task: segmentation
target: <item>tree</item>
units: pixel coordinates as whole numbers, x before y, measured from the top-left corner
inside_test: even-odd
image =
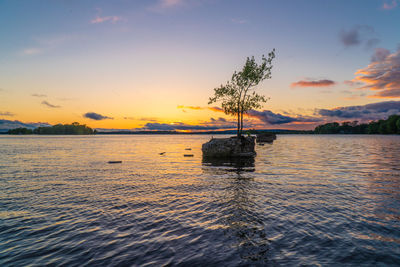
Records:
[[[262,56],[262,61],[259,65],[255,60],[254,57],[248,57],[241,71],[234,72],[231,79],[226,84],[214,89],[214,96],[209,98],[208,104],[210,104],[221,101],[221,106],[225,114],[230,115],[237,116],[237,136],[240,137],[243,130],[243,115],[247,113],[249,110],[261,108],[263,103],[267,102],[268,98],[258,94],[254,91],[259,83],[266,79],[271,79],[272,61],[275,57],[275,48],[268,55],[268,57]]]
[[[397,133],[400,134],[400,117],[397,121],[396,125],[397,127]]]
[[[397,122],[400,117],[399,115],[392,115],[387,119],[387,123],[388,133],[391,134],[396,134],[397,132]]]

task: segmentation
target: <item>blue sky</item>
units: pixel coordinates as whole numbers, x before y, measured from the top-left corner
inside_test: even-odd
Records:
[[[264,82],[257,90],[272,98],[264,107],[265,116],[281,115],[299,119],[291,122],[273,126],[265,120],[249,116],[249,125],[264,128],[310,128],[321,122],[342,118],[323,117],[317,110],[365,105],[385,101],[397,101],[400,95],[396,90],[399,83],[397,54],[400,41],[400,1],[270,1],[174,0],[122,1],[0,1],[0,119],[30,122],[66,123],[76,121],[103,128],[143,128],[149,123],[185,125],[208,125],[213,128],[217,117],[225,118],[227,124],[231,123],[231,118],[215,111],[205,108],[214,88],[227,81],[234,70],[240,69],[247,56],[260,57],[275,48],[277,52],[272,79]],[[379,82],[356,78],[357,70],[364,69],[364,76],[370,75],[373,56],[380,51],[379,62],[396,69],[388,79]],[[89,112],[97,113],[108,119],[95,120],[82,116]],[[203,109],[176,108],[180,105],[198,107]],[[333,81],[330,85],[319,81]],[[308,123],[303,120],[313,117]]]

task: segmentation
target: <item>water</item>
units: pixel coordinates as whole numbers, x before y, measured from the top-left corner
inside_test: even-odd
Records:
[[[231,162],[222,161],[202,162],[201,145],[211,136],[173,136],[169,135],[133,136],[0,136],[0,266],[23,266],[64,265],[68,266],[185,265],[217,265],[221,266],[256,265],[284,266],[289,265],[395,265],[400,263],[400,136],[344,136],[280,135],[273,145],[258,146],[255,160]],[[122,164],[107,164],[111,160],[123,160]],[[185,158],[183,154],[194,154]]]

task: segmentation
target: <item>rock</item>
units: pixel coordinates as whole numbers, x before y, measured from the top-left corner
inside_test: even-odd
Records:
[[[259,133],[261,134],[257,134],[257,143],[267,142],[268,143],[272,143],[275,139],[276,141],[276,134],[272,133]]]
[[[241,138],[234,137],[226,138],[213,138],[208,142],[202,145],[203,157],[222,158],[237,157],[254,157],[256,154],[255,149],[255,137],[246,137],[242,136]]]

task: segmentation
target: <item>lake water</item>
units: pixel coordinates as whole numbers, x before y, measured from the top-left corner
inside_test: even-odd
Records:
[[[276,266],[299,265],[395,265],[400,263],[400,136],[282,135],[271,145],[257,146],[257,156],[254,161],[218,162],[202,161],[201,144],[209,140],[211,136],[185,135],[145,135],[99,136],[0,136],[0,266],[33,266],[54,265],[77,266],[118,266],[205,265],[209,266],[266,265]],[[123,160],[122,164],[107,164],[111,160]],[[194,157],[183,157],[191,153]]]

